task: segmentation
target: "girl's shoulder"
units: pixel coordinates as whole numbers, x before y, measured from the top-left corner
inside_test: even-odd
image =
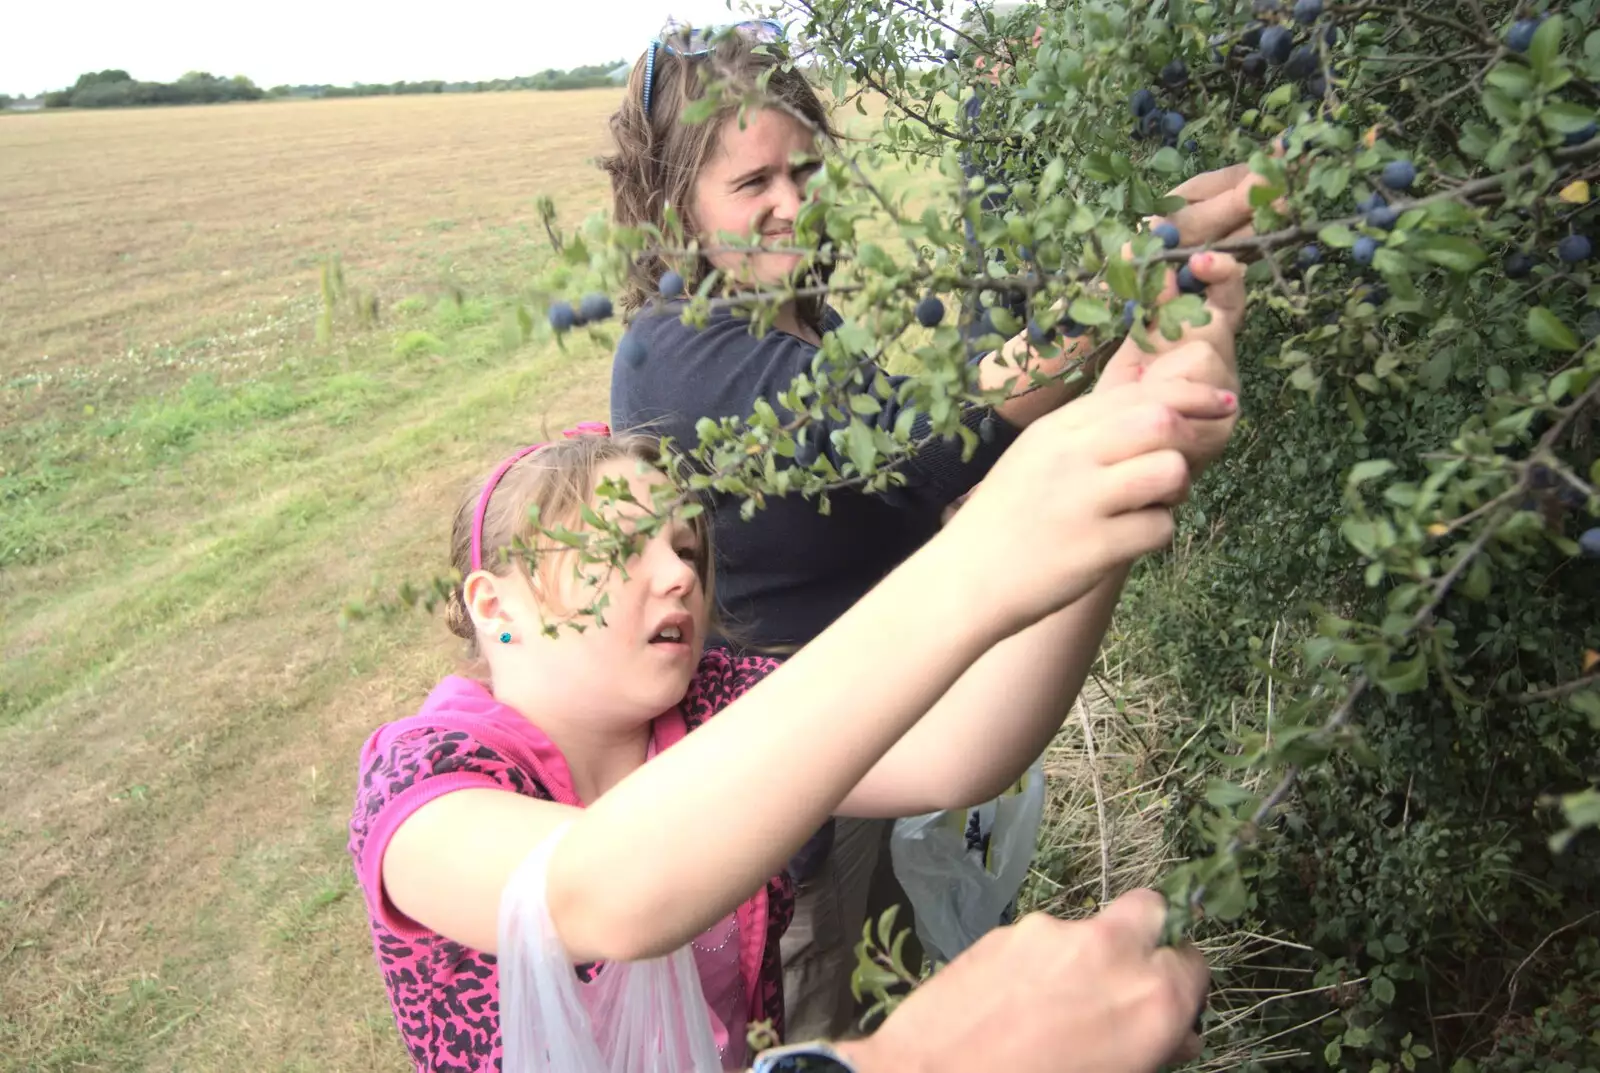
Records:
[[[688,729],[692,730],[740,697],[779,666],[781,661],[768,657],[742,654],[722,645],[711,645],[705,650],[681,707]]]

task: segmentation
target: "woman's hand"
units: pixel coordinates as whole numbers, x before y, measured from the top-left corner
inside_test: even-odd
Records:
[[[964,1073],[977,1068],[1019,1073],[1145,1073],[1198,1056],[1202,1043],[1192,1030],[1208,989],[1209,973],[1200,954],[1191,946],[1158,946],[1166,910],[1165,900],[1150,890],[1125,893],[1090,920],[1069,922],[1034,913],[1012,927],[996,928],[908,997],[870,1038],[841,1045],[841,1049],[863,1073],[915,1070],[919,1073]]]
[[[1169,508],[1186,498],[1190,477],[1189,456],[1204,457],[1207,449],[1203,427],[1210,422],[1229,419],[1238,407],[1235,392],[1174,376],[1133,383],[1101,389],[1035,421],[1006,453],[937,539],[965,545],[956,549],[955,562],[992,561],[997,550],[1027,569],[994,571],[988,598],[1013,622],[1029,623],[1081,597],[1112,568],[1166,545],[1173,531]],[[1194,347],[1183,360],[1199,364],[1204,356]]]

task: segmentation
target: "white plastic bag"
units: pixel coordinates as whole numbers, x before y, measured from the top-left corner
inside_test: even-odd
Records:
[[[503,1073],[702,1073],[722,1068],[693,953],[687,944],[668,956],[647,961],[606,963],[592,983],[581,983],[550,919],[545,890],[551,852],[567,830],[564,824],[531,853],[517,869],[501,895],[498,928]]]
[[[890,839],[892,866],[915,911],[917,936],[929,957],[950,962],[992,928],[1005,921],[1025,879],[1035,848],[1045,804],[1045,780],[1041,758],[1033,763],[1015,785],[998,798],[966,810],[942,811],[896,820]]]

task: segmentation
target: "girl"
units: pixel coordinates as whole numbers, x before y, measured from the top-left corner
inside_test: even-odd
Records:
[[[753,49],[779,46],[780,26],[760,21],[742,25],[735,34],[691,34],[671,26],[634,67],[624,103],[610,120],[617,151],[607,161],[617,223],[665,225],[666,206],[675,206],[689,232],[714,245],[718,233],[758,234],[775,252],[716,252],[692,264],[668,264],[652,256],[638,261],[622,296],[622,307],[637,314],[658,294],[658,279],[669,267],[682,273],[691,291],[714,268],[749,283],[785,283],[798,267],[793,230],[818,153],[817,132],[830,133],[828,112],[804,76]],[[1018,393],[996,407],[998,434],[963,461],[960,444],[932,441],[902,468],[909,485],[886,495],[835,493],[828,516],[800,497],[772,498],[749,522],[739,519],[737,500],[713,501],[721,610],[752,650],[781,656],[807,643],[937,531],[947,509],[978,484],[1023,428],[1080,392],[1085,382],[1032,389],[1019,364],[1053,375],[1086,356],[1089,339],[1071,340],[1061,356],[1040,357],[1021,336],[978,361],[980,385],[989,390],[1012,384]],[[788,418],[778,396],[811,367],[823,336],[839,319],[819,298],[785,305],[773,330],[759,336],[732,310],[715,311],[704,331],[681,324],[679,304],[635,319],[630,331],[648,355],[644,363],[614,362],[610,423],[621,430],[648,426],[692,448],[698,418],[746,417],[761,400]],[[838,1034],[853,1020],[849,976],[873,881],[891,893],[880,901],[903,900],[888,868],[887,822],[854,822],[825,827],[790,867],[800,886],[795,922],[784,947],[792,1028],[803,1034]],[[1186,244],[1208,243],[1249,225],[1248,187],[1257,180],[1242,166],[1195,179],[1174,191],[1193,203],[1172,217]],[[702,124],[684,124],[678,117],[703,91],[702,72],[753,82],[767,73],[766,92],[777,104],[739,117],[727,107]],[[1131,342],[1116,353],[1101,376],[1112,384],[1140,375],[1149,357]],[[1224,358],[1201,376],[1221,389],[1236,390],[1231,341],[1239,310],[1231,304]],[[1227,275],[1222,263],[1197,260],[1192,269],[1208,283]],[[891,401],[870,421],[892,430],[901,410]],[[977,553],[978,563],[1012,558],[998,546]],[[833,453],[826,423],[814,442]],[[985,414],[975,409],[963,418],[975,430]],[[927,425],[919,420],[912,432],[920,439]]]
[[[452,557],[462,579],[449,600],[449,624],[470,646],[482,678],[449,677],[430,694],[418,715],[382,727],[365,744],[349,841],[397,1024],[419,1070],[496,1070],[501,1056],[496,947],[500,895],[519,864],[562,827],[545,875],[550,921],[580,979],[592,979],[608,962],[656,957],[691,943],[724,1069],[743,1067],[747,1023],[771,1018],[782,1031],[781,973],[776,942],[790,912],[784,863],[829,815],[885,817],[974,804],[1007,787],[1057,730],[1103,633],[1129,562],[1170,539],[1170,510],[1234,425],[1237,398],[1193,378],[1218,358],[1212,343],[1195,339],[1171,355],[1170,374],[1099,391],[1034,424],[952,522],[786,664],[705,646],[712,624],[713,553],[703,515],[637,537],[624,571],[584,564],[574,550],[546,550],[532,572],[510,551],[537,536],[529,518],[582,531],[585,505],[628,526],[640,507],[596,501],[601,482],[627,482],[639,504],[669,477],[654,440],[589,427],[506,460],[459,508]],[[545,631],[597,597],[606,599],[604,627]],[[970,564],[1003,541],[1018,567],[974,571]]]

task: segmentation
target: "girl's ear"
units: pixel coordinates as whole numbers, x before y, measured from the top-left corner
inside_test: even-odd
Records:
[[[509,609],[502,586],[511,579],[500,577],[484,570],[478,570],[469,575],[463,583],[463,602],[476,630],[491,630],[509,617]]]

